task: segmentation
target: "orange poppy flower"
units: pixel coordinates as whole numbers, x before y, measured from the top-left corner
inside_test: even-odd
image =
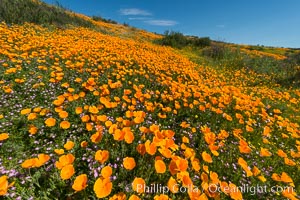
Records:
[[[105,166],[105,167],[101,169],[101,175],[105,178],[109,178],[112,174],[112,168],[109,166]]]
[[[219,183],[220,180],[218,178],[218,174],[215,172],[210,171],[210,178],[211,182],[215,184]]]
[[[178,185],[176,180],[172,177],[170,177],[168,181],[167,185],[169,189],[172,193],[177,193],[179,189],[179,185]]]
[[[271,130],[270,127],[266,126],[265,125],[263,132],[263,136],[269,137],[270,135]]]
[[[127,144],[131,144],[132,143],[134,139],[134,135],[132,131],[131,131],[129,127],[126,127],[121,130],[125,132],[125,133],[124,137],[125,141]]]
[[[9,185],[7,178],[8,180],[8,176],[4,175],[0,177],[0,196],[5,196],[7,193],[8,189],[14,185],[14,182],[10,184]]]
[[[278,156],[285,158],[287,157],[287,154],[282,150],[280,148],[277,152]]]
[[[81,117],[81,121],[84,122],[88,122],[90,120],[90,116],[89,115],[85,115]]]
[[[204,151],[203,153],[202,151],[202,157],[205,162],[212,163],[213,162],[212,158],[208,153]]]
[[[110,195],[112,188],[112,184],[109,179],[101,177],[97,179],[94,185],[93,189],[95,193],[98,198],[103,198],[108,196],[109,195]]]
[[[31,158],[26,160],[21,164],[21,167],[27,169],[25,168],[30,168],[35,167],[36,161],[37,163],[37,159],[35,158]]]
[[[154,155],[156,152],[156,145],[155,144],[150,142],[150,140],[147,140],[145,143],[145,148],[147,153],[151,155]]]
[[[278,173],[273,173],[271,177],[274,181],[281,181],[281,179],[280,175],[276,174]]]
[[[183,174],[181,178],[182,184],[183,187],[187,187],[187,188],[192,186],[193,184],[193,183],[188,173],[189,172],[179,172]]]
[[[254,176],[256,176],[262,172],[255,166],[254,166],[252,170]]]
[[[51,127],[55,126],[56,122],[56,119],[52,118],[49,118],[45,120],[45,122],[46,126]]]
[[[124,168],[128,170],[133,170],[131,169],[135,168],[136,164],[135,160],[133,159],[135,158],[129,157],[125,157],[123,160],[123,164]]]
[[[260,156],[263,157],[267,157],[272,156],[272,154],[268,149],[264,148],[261,147]]]
[[[30,113],[27,118],[29,120],[33,120],[37,118],[37,114],[35,113]]]
[[[249,147],[247,142],[241,139],[239,143],[239,149],[241,153],[247,153],[245,154],[250,153],[251,153],[251,148]]]
[[[288,158],[284,158],[284,160],[285,164],[291,166],[295,166],[296,164],[294,161]]]
[[[46,154],[40,154],[39,153],[38,158],[35,164],[35,167],[39,167],[43,165],[50,160],[50,156]]]
[[[97,114],[99,111],[97,107],[95,106],[89,106],[89,112],[93,114]]]
[[[166,169],[166,167],[165,163],[161,160],[156,160],[155,163],[155,167],[156,173],[165,173]]]
[[[188,168],[188,161],[186,159],[178,158],[180,159],[176,160],[176,164],[178,172],[179,171],[186,171]]]
[[[35,134],[37,133],[38,129],[38,128],[33,125],[30,125],[29,128],[29,130],[28,130],[30,134],[34,135]]]
[[[21,111],[21,115],[25,115],[30,113],[31,112],[31,108],[27,108],[22,110]]]
[[[60,175],[61,179],[65,180],[69,179],[74,175],[75,171],[75,170],[72,164],[69,164],[65,166],[61,169]]]
[[[98,131],[97,132],[93,134],[90,138],[93,143],[99,143],[101,141],[102,137],[102,132]]]
[[[83,111],[82,107],[76,107],[75,110],[76,115],[77,114],[81,114]]]
[[[161,195],[156,195],[154,196],[154,200],[169,200],[172,199],[167,196],[168,195],[163,194],[159,194]]]
[[[87,185],[87,176],[86,174],[82,174],[76,177],[72,186],[73,190],[76,190],[74,191],[78,192],[85,189]]]
[[[110,198],[108,199],[111,200],[126,200],[126,194],[122,193],[124,192],[120,192],[114,195]]]
[[[87,141],[82,141],[80,145],[83,149],[84,148],[87,147],[88,143]]]
[[[68,112],[64,111],[60,111],[62,112],[59,112],[59,117],[63,119],[63,118],[67,118],[68,116]]]
[[[284,191],[282,193],[283,196],[289,199],[293,200],[297,200],[299,198],[296,198],[297,194],[295,191],[296,190],[292,187],[285,187]]]
[[[229,192],[231,198],[235,200],[241,200],[243,199],[241,191],[239,189],[235,184],[231,183],[229,185],[230,194]]]
[[[262,175],[258,176],[258,179],[262,181],[262,182],[266,182],[266,178]]]
[[[67,121],[63,121],[60,123],[60,127],[63,129],[68,129],[70,127],[70,123]]]
[[[0,141],[3,141],[9,138],[9,134],[7,133],[1,133],[0,136]]]
[[[197,171],[198,173],[201,168],[200,167],[200,163],[199,159],[196,158],[192,159],[191,165],[192,163],[192,168],[196,171]]]
[[[75,159],[76,158],[72,155],[74,154],[66,154],[68,155],[64,155],[60,156],[59,161],[58,160],[55,164],[58,169],[62,169],[65,166],[73,163]]]
[[[70,141],[68,141],[64,144],[64,148],[67,150],[71,150],[74,146],[75,145],[74,142]]]
[[[100,162],[102,164],[108,160],[109,156],[109,152],[106,150],[98,150],[95,155],[95,160],[96,160]]]
[[[146,153],[146,149],[144,144],[138,144],[137,148],[136,148],[139,154],[144,155]]]
[[[282,172],[281,177],[281,181],[286,183],[290,183],[290,185],[294,187],[294,184],[292,179],[286,172]]]
[[[168,168],[169,168],[169,170],[172,176],[173,175],[174,175],[178,172],[177,169],[176,161],[172,160],[171,161]]]
[[[132,189],[137,192],[140,193],[144,193],[144,192],[146,185],[146,184],[143,178],[138,178],[136,177],[132,183]]]
[[[65,154],[64,153],[64,149],[55,149],[54,152],[59,155]]]
[[[133,195],[130,196],[128,200],[141,200],[138,196],[133,194]]]

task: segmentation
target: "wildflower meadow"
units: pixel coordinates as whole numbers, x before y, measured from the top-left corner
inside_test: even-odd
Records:
[[[90,28],[70,27],[63,29],[36,25],[28,23],[21,25],[0,23],[0,197],[6,199],[104,199],[116,200],[127,199],[133,200],[144,199],[164,200],[169,199],[236,199],[300,199],[300,132],[299,128],[300,116],[300,90],[296,88],[285,88],[273,82],[271,76],[258,74],[248,69],[224,69],[220,66],[215,67],[195,62],[179,50],[150,42],[160,36],[144,32],[131,37],[121,37],[119,32],[106,34]]]

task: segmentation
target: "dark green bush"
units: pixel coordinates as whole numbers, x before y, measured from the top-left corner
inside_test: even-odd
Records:
[[[157,42],[160,44],[166,46],[170,46],[176,48],[182,48],[187,45],[188,45],[188,40],[183,34],[179,32],[175,32],[171,31],[172,32],[166,31],[163,38]]]
[[[199,38],[198,37],[196,38],[192,41],[194,46],[199,47],[204,47],[209,46],[211,45],[211,41],[209,37],[205,37]]]
[[[106,23],[117,24],[119,23],[111,19],[106,19],[100,16],[92,16],[92,19],[95,21],[101,21]]]
[[[209,46],[211,42],[211,41],[209,37],[205,37],[201,38],[193,36],[193,37],[190,36],[186,36],[179,32],[170,31],[166,31],[163,38],[156,41],[156,43],[161,44],[159,45],[169,46],[180,49],[188,45],[196,47],[202,47]]]
[[[288,55],[287,61],[296,65],[300,65],[300,52],[296,52],[298,53],[295,53]]]
[[[228,51],[225,46],[226,45],[218,44],[214,44],[202,50],[202,54],[205,56],[209,57],[215,60],[223,59],[225,56],[226,51]]]

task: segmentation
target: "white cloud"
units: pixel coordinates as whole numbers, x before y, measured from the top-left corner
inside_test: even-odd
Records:
[[[162,26],[173,26],[179,23],[175,22],[177,21],[169,20],[148,20],[144,22],[151,25]]]
[[[144,17],[130,17],[127,19],[132,20],[149,20],[152,18]]]
[[[129,8],[127,9],[120,9],[121,16],[122,15],[135,15],[146,16],[150,16],[153,15],[149,12],[145,10],[134,8]]]

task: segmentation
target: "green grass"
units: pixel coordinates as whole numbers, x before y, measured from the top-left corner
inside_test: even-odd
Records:
[[[29,0],[0,0],[0,21],[3,21],[9,24],[22,24],[26,22],[28,23],[32,23],[44,25],[55,25],[61,27],[63,27],[67,25],[71,25],[87,27],[93,27],[94,25],[89,21],[85,20],[70,13],[67,13],[65,8],[59,5],[55,6],[51,6],[43,2],[36,0],[37,1]]]

